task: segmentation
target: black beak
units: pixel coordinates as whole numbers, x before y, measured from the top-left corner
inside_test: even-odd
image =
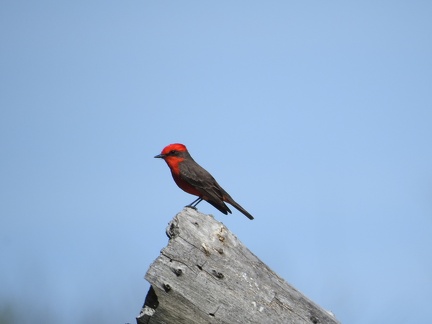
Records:
[[[166,156],[164,154],[161,154],[154,156],[154,158],[163,158]]]

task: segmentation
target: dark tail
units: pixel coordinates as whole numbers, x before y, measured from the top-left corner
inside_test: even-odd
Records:
[[[227,195],[225,196],[224,197],[224,201],[228,202],[230,204],[234,207],[239,211],[242,213],[251,220],[252,220],[255,218],[249,213],[241,206],[236,202],[228,195]]]

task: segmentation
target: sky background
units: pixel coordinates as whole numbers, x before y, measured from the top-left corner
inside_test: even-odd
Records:
[[[432,1],[33,1],[7,0],[0,3],[0,323],[134,323],[150,285],[142,278],[167,242],[165,228],[174,215],[195,198],[177,189],[164,162],[153,158],[166,145],[177,142],[186,144],[195,160],[211,172],[217,181],[256,218],[252,222],[235,210],[227,217],[205,202],[198,205],[201,212],[213,214],[274,271],[324,309],[331,310],[342,323],[427,323],[432,314]]]

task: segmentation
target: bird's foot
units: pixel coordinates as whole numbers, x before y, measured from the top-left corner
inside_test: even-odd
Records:
[[[186,205],[185,208],[190,208],[196,210],[197,210],[197,207],[190,205]]]
[[[188,205],[184,207],[188,207],[193,209],[196,210],[197,210],[196,205],[197,207],[197,204],[203,200],[201,197],[199,197],[191,203]]]

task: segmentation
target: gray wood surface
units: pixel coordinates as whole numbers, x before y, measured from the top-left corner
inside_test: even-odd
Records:
[[[322,309],[286,282],[270,269],[253,254],[222,224],[209,215],[202,214],[192,208],[186,208],[176,215],[167,228],[167,234],[170,239],[167,247],[162,250],[159,256],[150,267],[145,277],[151,284],[143,309],[137,319],[137,324],[224,323],[228,324],[241,323],[330,323],[339,323],[332,314]]]

